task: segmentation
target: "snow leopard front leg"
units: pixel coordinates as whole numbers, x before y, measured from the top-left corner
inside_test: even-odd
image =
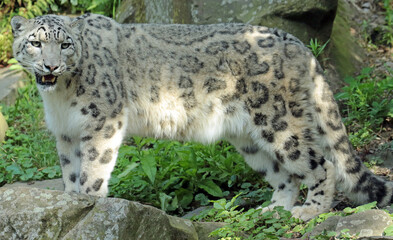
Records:
[[[80,145],[81,153],[81,163],[79,175],[80,175],[79,182],[79,188],[81,193],[82,193],[104,197],[108,194],[108,182],[116,162],[118,151],[125,133],[125,119],[119,118],[112,118],[102,117],[97,120],[96,124],[81,133],[81,141]]]
[[[56,144],[59,158],[62,171],[63,181],[66,192],[74,192],[79,193],[79,177],[81,157],[79,146],[80,140],[65,133],[56,136]]]

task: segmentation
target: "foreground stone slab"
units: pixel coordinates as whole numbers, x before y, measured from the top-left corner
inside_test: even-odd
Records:
[[[21,187],[36,188],[49,190],[53,190],[64,191],[64,186],[62,178],[56,178],[58,179],[53,179],[37,181],[21,182],[17,182],[9,184],[6,184],[0,188],[16,188]]]
[[[391,217],[385,211],[373,209],[374,210],[368,210],[344,217],[338,216],[333,216],[329,218],[314,228],[311,234],[313,236],[320,234],[325,230],[330,231],[334,231],[339,234],[343,229],[349,229],[348,233],[352,235],[359,234],[356,236],[365,238],[370,237],[381,237],[385,229],[393,223]]]
[[[58,191],[19,187],[17,188],[0,188],[0,239],[119,239],[152,240],[156,239],[187,240],[200,239],[193,223],[189,220],[167,215],[162,211],[150,206],[122,199],[110,198],[101,198],[80,194],[67,193]]]

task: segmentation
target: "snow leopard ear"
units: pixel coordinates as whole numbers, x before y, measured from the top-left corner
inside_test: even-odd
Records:
[[[81,35],[84,28],[84,25],[85,23],[83,18],[77,18],[73,20],[70,24],[71,25],[69,25],[73,32],[78,35]]]
[[[12,32],[14,36],[14,37],[18,37],[26,28],[29,20],[21,16],[14,16],[11,20]]]

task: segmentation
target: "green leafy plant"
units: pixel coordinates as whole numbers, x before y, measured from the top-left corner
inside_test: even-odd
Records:
[[[0,186],[7,182],[35,180],[46,178],[61,177],[61,172],[56,153],[54,140],[44,126],[43,117],[42,101],[33,83],[29,82],[25,87],[18,89],[18,97],[14,106],[1,106],[1,109],[4,114],[9,126],[10,126],[6,133],[6,140],[0,146]]]
[[[372,49],[376,49],[377,48],[372,42],[371,36],[369,32],[370,26],[370,22],[367,20],[363,20],[361,26],[361,35],[363,40],[365,44],[365,47]]]
[[[298,219],[291,217],[291,213],[285,210],[281,207],[277,207],[270,211],[262,213],[260,209],[250,209],[246,211],[244,208],[240,208],[236,203],[239,198],[244,195],[238,194],[230,200],[222,199],[211,201],[213,204],[212,208],[204,210],[190,219],[196,221],[220,222],[227,223],[221,228],[217,229],[210,234],[221,239],[276,239],[285,238],[329,240],[332,239],[341,239],[346,240],[353,239],[357,239],[357,234],[353,235],[349,234],[348,229],[344,229],[340,232],[328,231],[324,231],[317,235],[310,236],[310,234],[317,225],[325,221],[330,217],[335,216],[345,216],[364,211],[376,208],[376,202],[370,203],[353,208],[348,207],[340,212],[330,212],[321,214],[306,223]],[[393,227],[385,229],[385,234],[391,234],[393,231]],[[270,202],[265,202],[262,207],[267,206]]]
[[[235,151],[234,147],[222,141],[215,145],[206,146],[196,143],[182,143],[174,141],[157,140],[137,137],[133,137],[128,144],[120,147],[118,161],[110,182],[111,192],[113,196],[149,203],[166,211],[180,214],[194,206],[204,205],[208,204],[208,200],[223,197],[240,190],[261,201],[270,198],[270,191],[266,189],[261,189],[265,184],[260,176],[248,167],[240,155]]]
[[[272,211],[262,213],[260,209],[250,209],[246,211],[244,208],[238,210],[239,206],[236,205],[236,201],[240,194],[229,200],[221,199],[213,201],[213,208],[205,210],[198,215],[193,217],[192,220],[197,221],[206,221],[223,222],[227,223],[224,227],[214,230],[211,234],[211,236],[215,236],[221,239],[278,239],[281,237],[291,238],[295,232],[291,231],[295,226],[302,224],[302,221],[291,217],[291,213],[285,210],[281,207],[277,207]],[[267,202],[262,206],[265,206],[269,203]]]
[[[318,39],[314,38],[316,39],[310,39],[310,44],[306,46],[309,47],[315,57],[317,58],[322,54],[330,40],[327,41],[323,44],[322,45],[319,41],[318,43]]]
[[[345,216],[350,215],[356,213],[363,212],[367,210],[375,209],[377,206],[377,202],[375,201],[373,202],[358,206],[354,208],[348,207],[343,210],[343,215]]]
[[[383,7],[385,10],[385,24],[386,25],[382,26],[383,31],[383,35],[382,38],[383,42],[391,46],[393,46],[393,1],[391,0],[384,0],[383,3]]]
[[[381,24],[375,27],[369,24],[369,21],[363,19],[362,28],[362,35],[366,43],[368,48],[374,49],[378,49],[378,46],[384,45],[393,46],[393,0],[383,0],[377,2],[384,11],[380,11],[385,15],[385,20],[384,24]]]
[[[381,79],[377,79],[373,74],[373,68],[364,68],[359,76],[346,78],[345,81],[348,85],[342,88],[342,92],[335,95],[336,99],[345,103],[345,106],[342,111],[344,115],[343,119],[350,133],[350,140],[355,147],[360,147],[365,145],[375,138],[376,132],[380,129],[382,124],[387,117],[393,117],[393,75],[388,75]]]
[[[116,6],[120,4],[120,0],[56,0],[58,6],[59,6],[64,9],[64,7],[67,12],[70,12],[74,14],[76,13],[80,13],[89,12],[96,13],[112,17],[115,16]]]

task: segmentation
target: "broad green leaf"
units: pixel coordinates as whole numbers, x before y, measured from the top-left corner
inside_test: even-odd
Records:
[[[266,229],[262,232],[269,233],[275,233],[276,231],[277,230],[273,227],[270,227]]]
[[[384,229],[385,236],[393,236],[393,225],[388,226],[385,230]]]
[[[165,211],[167,208],[169,204],[169,202],[172,198],[172,197],[162,192],[159,193],[159,198],[161,206],[161,210]]]
[[[122,178],[126,176],[134,169],[139,166],[139,163],[133,162],[131,164],[127,165],[127,166],[124,171],[117,176],[118,178]]]
[[[206,195],[202,193],[198,193],[195,197],[195,200],[201,202],[199,203],[203,206],[205,206],[209,204],[209,200],[206,196]]]
[[[193,192],[189,190],[182,188],[180,189],[175,191],[176,195],[179,200],[181,206],[184,207],[188,207],[188,205],[192,202],[193,198]]]
[[[26,180],[28,180],[32,178],[37,171],[37,168],[35,167],[31,168],[26,169],[24,176],[25,176]]]
[[[12,58],[6,62],[9,64],[15,64],[19,62],[14,58]]]
[[[157,170],[156,165],[156,161],[154,156],[152,155],[146,155],[142,157],[140,161],[141,161],[141,166],[144,172],[147,176],[151,182],[153,184],[154,184]]]
[[[363,205],[359,206],[355,208],[352,208],[348,207],[343,210],[344,213],[349,214],[361,212],[375,208],[377,203],[376,201]]]
[[[179,206],[179,204],[177,196],[175,196],[172,200],[171,204],[170,204],[168,209],[170,209],[172,211],[176,210]]]
[[[225,209],[226,201],[226,199],[220,199],[216,201],[213,201],[214,204],[213,205],[214,209],[223,210]]]
[[[23,173],[19,166],[14,163],[11,165],[6,167],[6,171],[12,173],[12,175],[19,175],[23,174]]]
[[[217,197],[222,197],[223,195],[222,191],[213,181],[209,179],[205,179],[198,183],[198,187],[201,188],[211,195]]]
[[[119,150],[118,159],[119,159],[123,158],[127,156],[137,156],[139,152],[138,151],[135,146],[122,146]]]
[[[366,67],[362,69],[361,72],[362,75],[369,75],[373,72],[373,68],[371,67]]]
[[[375,208],[377,206],[377,202],[375,201],[364,205],[363,205],[356,207],[357,211],[355,212],[361,212]]]
[[[44,168],[42,171],[42,172],[47,174],[49,178],[54,178],[60,170],[59,168],[61,167],[57,166],[52,166],[50,167]]]
[[[57,12],[59,11],[59,8],[57,4],[54,3],[50,5],[52,11]]]
[[[242,184],[241,187],[243,189],[244,189],[248,188],[252,186],[252,184],[248,182],[246,182]]]

